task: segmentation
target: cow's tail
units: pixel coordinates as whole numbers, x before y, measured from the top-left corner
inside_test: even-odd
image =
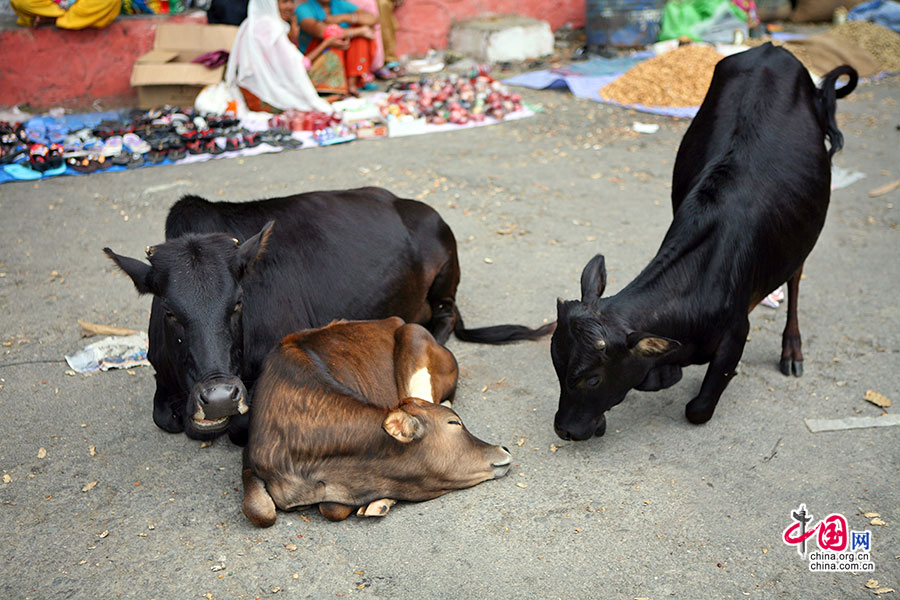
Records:
[[[268,527],[274,524],[276,520],[276,509],[275,504],[267,490],[264,481],[254,474],[249,464],[248,457],[249,448],[245,447],[243,451],[243,461],[242,476],[244,495],[241,508],[244,515],[257,527]]]
[[[453,331],[456,337],[462,341],[487,344],[501,344],[524,340],[535,340],[550,334],[556,329],[556,321],[547,324],[535,329],[520,325],[508,324],[467,329],[464,324],[458,308],[454,303],[453,307],[455,319]]]
[[[817,99],[826,123],[826,136],[830,142],[829,159],[843,147],[843,137],[837,126],[835,118],[836,108],[836,99],[845,97],[854,90],[858,82],[858,75],[856,70],[848,65],[843,65],[836,68],[825,75],[817,92]],[[845,75],[850,79],[842,88],[835,88],[837,80]]]

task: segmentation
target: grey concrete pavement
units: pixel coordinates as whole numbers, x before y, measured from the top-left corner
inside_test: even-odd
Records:
[[[900,402],[900,313],[896,301],[900,279],[897,192],[871,199],[867,191],[900,177],[899,81],[897,77],[861,87],[837,106],[846,144],[835,165],[867,173],[867,178],[835,193],[825,229],[806,266],[799,308],[806,364],[803,378],[784,378],[777,369],[785,309],[757,308],[739,375],[731,382],[712,421],[700,427],[685,422],[683,408],[698,388],[706,367],[690,367],[678,386],[658,393],[633,393],[609,414],[607,436],[580,443],[562,442],[551,431],[558,393],[547,341],[494,348],[450,341],[462,369],[456,409],[476,436],[511,448],[515,466],[507,477],[420,504],[400,503],[384,518],[327,523],[316,511],[281,513],[272,529],[257,530],[240,514],[240,452],[223,438],[210,447],[158,430],[151,421],[153,370],[113,371],[88,377],[67,375],[61,356],[83,347],[76,318],[146,330],[150,299],[140,297],[100,251],[103,246],[139,257],[145,245],[161,241],[166,209],[185,192],[216,199],[245,200],[313,190],[379,185],[439,209],[459,239],[462,278],[458,298],[468,327],[513,321],[533,325],[555,318],[556,297],[575,298],[582,266],[598,251],[606,254],[611,294],[626,284],[654,254],[670,219],[669,190],[676,147],[688,123],[628,112],[549,91],[524,94],[547,111],[529,119],[473,130],[203,163],[0,186],[0,540],[0,594],[4,598],[608,598],[870,598],[867,579],[900,590],[900,428],[811,434],[802,419],[877,415],[881,411],[862,399],[869,388]],[[819,520],[831,512],[845,515],[852,530],[871,529],[874,573],[813,573],[781,536],[800,502]],[[633,120],[661,123],[658,134],[640,136],[629,129]],[[867,511],[878,512],[887,526],[870,525]]]

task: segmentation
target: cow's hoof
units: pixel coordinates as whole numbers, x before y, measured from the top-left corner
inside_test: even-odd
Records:
[[[694,424],[701,424],[705,423],[711,419],[715,410],[715,405],[711,406],[698,398],[694,398],[686,405],[685,414],[688,421]]]
[[[362,517],[376,517],[385,516],[389,511],[391,506],[393,506],[398,501],[391,499],[384,499],[375,501],[366,506],[358,508],[357,516]]]
[[[803,373],[803,360],[795,360],[788,358],[782,358],[780,362],[780,369],[782,373],[787,376],[793,375],[799,378]]]
[[[329,502],[319,503],[319,510],[323,517],[330,521],[340,521],[346,519],[353,511],[353,507],[347,505]]]

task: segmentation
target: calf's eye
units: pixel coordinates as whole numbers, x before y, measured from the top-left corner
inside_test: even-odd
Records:
[[[599,377],[592,377],[588,379],[587,379],[585,383],[588,387],[595,387],[599,384],[600,380]]]
[[[446,423],[453,425],[461,426],[461,425],[460,421],[456,420],[451,420]]]

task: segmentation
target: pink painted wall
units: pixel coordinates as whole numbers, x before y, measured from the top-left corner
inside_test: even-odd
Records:
[[[60,106],[75,108],[89,107],[94,100],[101,99],[114,106],[134,102],[137,93],[130,87],[130,76],[134,62],[138,57],[152,49],[157,24],[167,22],[205,22],[205,15],[200,19],[180,17],[162,17],[120,18],[104,29],[88,29],[77,31],[69,31],[50,26],[33,29],[19,27],[0,31],[0,106],[10,106],[25,103],[41,108]]]
[[[517,14],[547,21],[554,31],[568,22],[574,27],[583,27],[585,19],[585,0],[408,0],[394,12],[398,21],[397,44],[397,54],[423,54],[430,49],[443,49],[447,47],[450,29],[453,23],[470,18],[491,15]]]

